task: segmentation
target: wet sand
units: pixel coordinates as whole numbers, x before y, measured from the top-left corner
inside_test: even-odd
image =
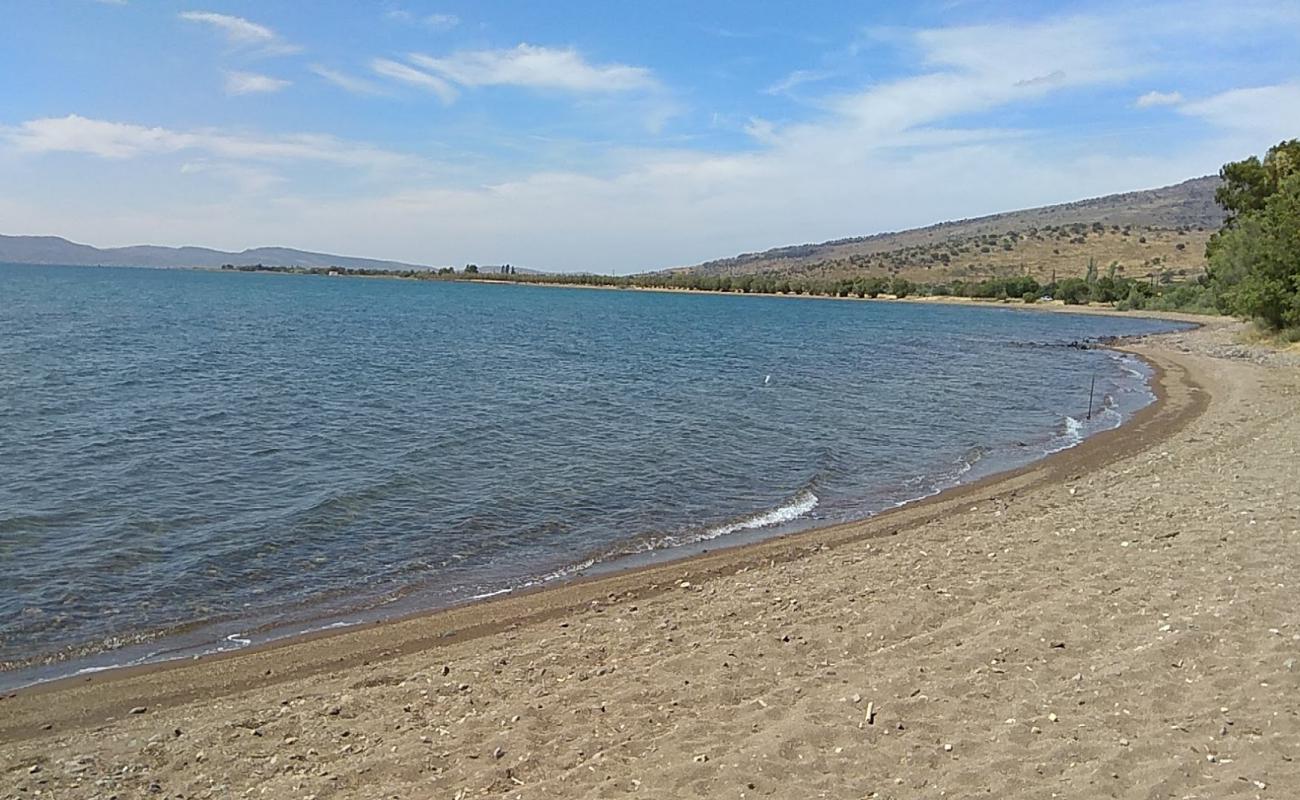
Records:
[[[1157,368],[1161,400],[1127,425],[1031,466],[869,520],[430,615],[197,662],[105,674],[35,688],[0,699],[0,796],[9,797],[621,797],[1290,797],[1300,790],[1299,622],[1294,597],[1300,569],[1300,364],[1235,344],[1236,325],[1217,324],[1132,345]]]

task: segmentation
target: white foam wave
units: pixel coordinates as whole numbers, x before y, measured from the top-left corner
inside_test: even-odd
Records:
[[[1045,450],[1045,454],[1054,454],[1075,447],[1083,441],[1086,435],[1084,422],[1067,414],[1064,419],[1065,430],[1058,440]]]
[[[743,519],[709,529],[698,537],[696,541],[705,541],[741,531],[767,527],[792,521],[809,513],[817,507],[819,499],[813,492],[806,490],[796,495],[789,503],[774,509]]]
[[[1065,418],[1065,435],[1074,445],[1083,440],[1084,435],[1084,423],[1076,418],[1067,415]]]
[[[625,548],[569,565],[522,584],[520,588],[527,588],[567,578],[585,571],[601,563],[623,557],[634,556],[712,540],[736,532],[773,526],[792,521],[813,511],[819,505],[819,499],[812,491],[800,491],[790,502],[776,508],[708,529],[689,536],[671,535],[641,540]]]
[[[1112,356],[1116,361],[1121,370],[1131,377],[1144,382],[1145,376],[1140,367],[1140,362],[1133,357],[1125,354],[1115,353]]]

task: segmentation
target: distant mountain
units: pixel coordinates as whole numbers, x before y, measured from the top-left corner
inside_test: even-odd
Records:
[[[784,247],[717,260],[675,270],[714,275],[771,274],[835,277],[859,275],[897,275],[925,282],[1015,274],[1062,275],[1083,274],[1091,258],[1104,266],[1116,262],[1132,275],[1169,270],[1193,275],[1204,268],[1204,245],[1210,234],[1221,226],[1225,216],[1213,197],[1221,179],[1211,175],[1170,186],[944,223],[903,231]]]
[[[0,262],[45,265],[121,266],[175,268],[217,268],[225,264],[244,265],[258,264],[283,267],[336,267],[398,271],[431,269],[427,266],[312,252],[280,247],[267,247],[248,249],[237,253],[199,247],[169,247],[145,245],[102,249],[51,236],[0,236]]]

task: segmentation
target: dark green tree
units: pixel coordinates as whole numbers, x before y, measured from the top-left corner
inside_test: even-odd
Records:
[[[1280,180],[1277,188],[1264,200],[1262,205],[1239,214],[1218,236],[1210,255],[1211,282],[1218,294],[1221,307],[1234,314],[1255,319],[1272,329],[1300,327],[1300,170],[1294,170]]]
[[[1284,141],[1269,149],[1262,161],[1256,156],[1224,165],[1220,172],[1223,183],[1216,191],[1215,199],[1228,213],[1227,227],[1231,227],[1239,216],[1255,211],[1261,211],[1269,197],[1279,190],[1282,180],[1300,169],[1300,138]]]

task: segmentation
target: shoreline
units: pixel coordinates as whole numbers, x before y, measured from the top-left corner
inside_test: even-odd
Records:
[[[1044,455],[1030,463],[924,496],[860,520],[834,523],[732,544],[715,540],[701,551],[674,555],[674,547],[647,563],[619,566],[616,560],[594,574],[581,574],[496,595],[344,626],[326,626],[230,650],[122,666],[112,666],[22,686],[0,694],[0,707],[10,712],[0,724],[0,742],[18,741],[74,725],[100,724],[129,708],[177,705],[276,682],[275,675],[294,678],[368,665],[372,662],[492,636],[515,627],[548,621],[574,612],[607,595],[631,592],[642,598],[670,591],[672,581],[695,581],[797,559],[814,550],[896,535],[901,527],[929,521],[974,498],[1038,486],[1074,472],[1099,468],[1147,447],[1179,430],[1204,409],[1194,403],[1169,407],[1167,381],[1171,369],[1182,387],[1196,386],[1183,365],[1122,343],[1107,348],[1139,357],[1153,372],[1148,387],[1156,398],[1119,427],[1095,433],[1074,446]],[[66,693],[100,695],[99,702],[75,702],[77,714],[37,726],[20,720],[25,705],[39,706],[38,698]],[[262,661],[295,661],[292,671],[265,670]],[[216,685],[207,680],[212,672],[224,673]],[[156,685],[166,682],[167,688],[160,694]]]
[[[1013,299],[1002,300],[951,295],[912,295],[902,298],[884,294],[877,297],[836,296],[815,294],[741,292],[667,287],[625,286],[554,282],[455,278],[446,280],[455,283],[613,291],[626,291],[711,296],[796,299],[853,302],[882,302],[906,304],[930,304],[1003,308],[1015,311],[1035,311],[1049,313],[1070,313],[1172,321],[1200,325],[1218,323],[1232,323],[1232,319],[1218,315],[1142,309],[1125,311],[1106,304],[1069,305],[1061,301],[1027,303]],[[363,278],[377,276],[345,276]]]
[[[1160,369],[1161,404],[1128,425],[1025,469],[860,523],[819,529],[750,547],[293,645],[0,699],[0,796],[87,798],[153,796],[215,798],[261,794],[274,797],[504,797],[534,800],[620,797],[966,797],[1282,797],[1300,783],[1300,627],[1294,615],[1294,576],[1300,573],[1300,427],[1293,412],[1300,393],[1300,359],[1242,345],[1234,337],[1244,326],[1229,323],[1126,343]]]
[[[344,635],[355,630],[432,616],[513,596],[531,595],[581,582],[687,562],[695,558],[842,527],[859,525],[917,504],[940,500],[956,491],[1011,476],[1078,448],[1098,435],[1126,428],[1135,417],[1129,414],[1116,427],[1100,429],[1072,442],[1046,449],[1026,462],[995,467],[970,479],[954,478],[952,483],[939,482],[926,491],[858,516],[831,521],[801,516],[720,537],[712,536],[649,550],[613,547],[581,555],[550,573],[479,594],[421,604],[405,602],[409,597],[423,594],[424,584],[405,585],[388,597],[370,598],[368,604],[321,606],[316,613],[300,616],[289,622],[270,622],[251,618],[241,625],[202,621],[182,623],[122,648],[90,651],[67,657],[30,663],[0,673],[0,677],[20,673],[37,676],[25,683],[0,687],[0,699],[46,687],[72,685],[93,678],[108,680],[121,673],[146,672],[291,645],[298,641]],[[1149,401],[1133,413],[1139,414],[1162,401],[1159,392],[1160,368],[1123,346],[1132,336],[1121,336],[1089,348],[1131,355],[1151,371],[1147,378],[1137,378],[1135,383],[1149,394]],[[779,509],[759,509],[734,519],[746,521]],[[214,638],[185,640],[191,633],[210,629]],[[102,663],[117,652],[125,652],[129,657],[117,663]],[[145,647],[158,647],[151,655],[137,655]],[[400,610],[383,612],[391,604]]]
[[[946,295],[911,295],[901,298],[883,293],[877,297],[837,296],[816,294],[743,292],[667,287],[629,285],[625,286],[522,280],[503,280],[490,277],[469,278],[461,277],[436,278],[433,282],[611,291],[627,291],[694,295],[866,302],[924,303],[944,305],[962,305],[1055,313],[1071,313],[1143,318],[1200,324],[1213,321],[1232,322],[1230,318],[1219,315],[1177,311],[1149,310],[1145,309],[1124,311],[1105,304],[1068,305],[1062,301],[1026,303],[1012,298],[1004,300]],[[283,275],[294,277],[326,277],[274,270],[253,271],[225,270],[220,268],[183,268],[197,271],[244,274]],[[401,275],[341,275],[336,277],[368,279],[376,278],[430,283],[429,279],[411,278]]]

